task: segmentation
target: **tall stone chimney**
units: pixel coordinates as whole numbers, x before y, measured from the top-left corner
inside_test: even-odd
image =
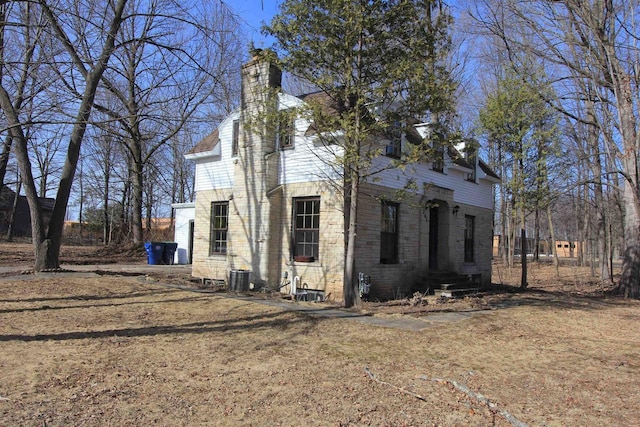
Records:
[[[278,90],[281,85],[281,70],[272,62],[276,55],[269,50],[251,49],[252,59],[241,68],[241,103],[239,147],[234,172],[233,199],[230,203],[230,244],[229,259],[232,269],[251,270],[251,281],[257,285],[264,285],[270,280],[269,261],[275,256],[275,249],[279,243],[272,232],[271,221],[277,207],[272,205],[267,193],[277,186],[278,178],[275,127],[267,124],[273,121],[278,103]],[[271,280],[275,279],[272,271]]]

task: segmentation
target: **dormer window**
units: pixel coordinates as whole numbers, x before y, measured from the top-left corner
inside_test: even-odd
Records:
[[[467,174],[467,180],[472,182],[476,182],[477,174],[477,160],[475,152],[474,151],[471,155],[468,151],[466,154],[467,159],[466,157],[467,162],[471,165],[472,169],[472,172]]]
[[[290,149],[294,148],[295,136],[295,119],[286,113],[281,119],[279,123],[278,130],[278,137],[279,145],[280,149]]]
[[[432,165],[432,169],[437,172],[444,173],[444,145],[441,141],[434,140],[433,147],[434,151],[433,155],[434,157]]]
[[[465,147],[463,151],[465,159],[472,169],[472,172],[467,174],[466,180],[472,182],[476,182],[477,176],[477,150],[476,146],[472,143],[468,143]]]
[[[400,121],[395,121],[392,125],[389,134],[390,140],[389,144],[385,148],[385,155],[389,157],[396,158],[401,158],[402,142],[402,127]]]

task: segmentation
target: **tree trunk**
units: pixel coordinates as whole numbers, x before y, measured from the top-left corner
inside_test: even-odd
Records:
[[[107,159],[104,166],[105,168],[104,184],[103,205],[103,244],[107,246],[110,241],[110,232],[109,207],[110,178],[111,165],[110,167],[110,153],[107,149]]]
[[[540,213],[538,208],[536,207],[534,215],[534,249],[533,247],[534,253],[534,260],[539,263],[539,256],[540,234]]]
[[[41,207],[35,186],[35,181],[32,173],[31,164],[28,151],[28,143],[26,138],[17,113],[12,104],[8,93],[0,83],[0,106],[2,109],[14,142],[14,151],[21,175],[21,179],[25,187],[25,193],[30,210],[31,225],[32,231],[32,239],[34,246],[34,253],[38,256],[39,245],[44,239],[45,233]]]
[[[4,180],[6,173],[8,162],[12,144],[12,139],[11,135],[7,135],[4,139],[2,151],[0,154],[0,192],[4,186]]]
[[[350,175],[350,179],[349,183],[350,187],[348,202],[349,209],[348,224],[348,236],[345,260],[345,268],[343,290],[345,307],[359,307],[361,301],[355,277],[355,247],[356,237],[357,215],[357,206],[359,187],[359,174],[352,170]]]
[[[133,243],[139,244],[143,242],[142,214],[143,206],[143,178],[142,163],[137,161],[133,163],[134,171],[133,169],[132,194],[132,233]]]
[[[555,230],[553,224],[551,206],[547,204],[547,216],[549,232],[550,237],[551,253],[553,260],[553,264],[555,268],[556,272],[556,277],[559,277],[559,263],[557,251],[556,247],[556,243]]]
[[[580,224],[578,218],[583,218],[586,223],[588,220],[587,212],[584,209],[584,205],[579,202],[580,197],[581,187],[580,187],[575,190],[575,195],[572,191],[571,198],[573,211],[576,216],[576,226],[577,240],[584,243],[579,247],[577,255],[577,264],[580,266],[584,266],[586,257],[585,253],[586,249],[587,240],[584,226],[580,228]],[[580,181],[580,175],[577,180]]]
[[[121,201],[120,221],[120,225],[121,229],[118,236],[116,238],[120,241],[124,239],[125,235],[129,236],[130,232],[130,225],[131,223],[129,214],[130,210],[131,192],[131,167],[128,170],[128,179],[126,183],[124,183]]]
[[[60,181],[46,239],[44,239],[44,227],[42,221],[41,208],[37,197],[32,196],[30,201],[28,192],[27,192],[30,208],[32,212],[32,222],[36,216],[37,225],[33,223],[32,228],[38,227],[39,239],[34,238],[36,260],[35,267],[36,271],[59,267],[59,254],[66,211],[79,158],[82,141],[85,134],[93,106],[97,89],[110,57],[115,49],[115,38],[122,22],[122,16],[127,0],[119,0],[114,6],[114,13],[101,54],[91,70],[84,74],[85,86],[82,99],[71,135],[67,151],[66,160],[60,177]],[[48,20],[62,40],[68,40],[59,25],[58,19],[51,12],[45,8]],[[84,70],[84,63],[75,63],[80,70]],[[66,45],[67,49],[73,49],[73,46]],[[31,183],[34,177],[30,176]],[[31,174],[29,164],[29,176]]]
[[[592,232],[592,226],[591,228],[593,210],[588,202],[589,198],[589,186],[583,185],[584,197],[579,203],[583,206],[584,211],[584,215],[582,216],[583,222],[582,230],[581,234],[586,244],[586,251],[583,255],[581,266],[589,265],[591,277],[596,277],[595,269],[595,265],[593,262],[593,253],[594,255]],[[580,222],[580,218],[576,217],[576,226],[579,227]]]
[[[500,204],[501,225],[502,233],[501,246],[503,263],[511,268],[513,265],[513,260],[511,248],[512,244],[511,236],[509,228],[509,200],[507,196],[506,186],[501,184],[500,189],[501,206]],[[502,169],[501,173],[503,177],[506,177],[506,168],[502,160],[502,150],[500,147],[499,162],[500,166]]]
[[[521,259],[522,263],[521,276],[521,280],[520,289],[526,289],[528,285],[527,278],[527,248],[526,231],[523,227],[521,230]]]
[[[634,201],[633,189],[626,183],[624,190],[624,198],[626,202],[626,209],[624,222],[625,228],[625,248],[623,254],[622,273],[620,282],[618,288],[618,292],[622,295],[629,298],[640,298],[640,219],[638,212],[637,206]]]
[[[80,165],[80,180],[79,184],[80,189],[79,206],[79,215],[78,219],[79,225],[79,237],[82,242],[83,238],[83,218],[84,196],[84,184],[83,163],[81,160]]]
[[[15,215],[17,210],[18,204],[20,198],[21,186],[22,182],[19,177],[18,177],[14,199],[8,222],[8,226],[7,233],[6,237],[7,241],[11,242],[13,238]]]
[[[594,181],[593,193],[596,219],[596,227],[594,234],[596,239],[599,268],[599,275],[601,280],[607,282],[611,282],[612,278],[609,273],[608,256],[609,248],[605,199],[604,197],[602,179],[602,164],[598,145],[599,139],[596,128],[593,124],[589,128],[587,149],[592,178]],[[597,123],[597,120],[592,101],[587,101],[586,105],[587,109],[587,119],[589,123]],[[592,271],[594,270],[594,266],[592,266]]]
[[[622,274],[618,291],[624,296],[630,298],[640,298],[640,190],[639,186],[640,172],[638,141],[632,90],[629,74],[619,71],[614,76],[616,83],[615,87],[618,104],[618,112],[622,138],[625,150],[621,159],[623,166],[626,180],[624,184],[623,196],[625,204],[624,230],[625,238],[625,246],[623,257]]]

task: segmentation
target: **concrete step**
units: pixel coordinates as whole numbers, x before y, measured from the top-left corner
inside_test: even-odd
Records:
[[[480,288],[464,288],[460,289],[438,289],[434,290],[434,295],[437,297],[454,298],[478,292]]]
[[[434,285],[434,289],[448,290],[465,289],[470,287],[470,284],[465,282],[452,282],[448,283],[441,283],[437,285]]]

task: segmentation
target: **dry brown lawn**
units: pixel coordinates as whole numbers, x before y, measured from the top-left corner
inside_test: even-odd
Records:
[[[581,269],[564,266],[558,279],[548,266],[534,266],[530,275],[531,291],[522,293],[499,290],[454,302],[413,307],[405,303],[368,303],[364,311],[372,317],[397,319],[415,315],[426,320],[437,311],[466,313],[467,317],[457,321],[434,323],[419,331],[375,326],[352,319],[320,317],[234,298],[221,293],[204,293],[164,286],[167,277],[98,275],[89,273],[63,273],[0,277],[0,426],[198,426],[202,425],[305,426],[333,426],[510,425],[507,416],[529,425],[566,426],[640,426],[640,303],[611,296]],[[496,282],[516,283],[520,273],[500,268]],[[488,398],[495,406],[489,408],[477,394]],[[453,382],[469,390],[468,394],[455,387]],[[378,381],[366,374],[367,367]]]

